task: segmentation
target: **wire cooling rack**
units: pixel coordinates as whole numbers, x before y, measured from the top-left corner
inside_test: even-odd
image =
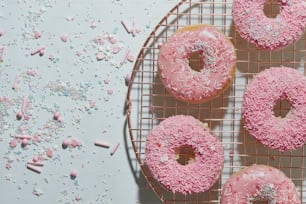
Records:
[[[144,44],[135,63],[127,95],[128,110],[127,118],[130,137],[137,160],[142,172],[153,190],[163,203],[175,204],[192,203],[220,203],[220,195],[223,185],[230,176],[244,167],[255,163],[273,166],[283,171],[294,183],[298,190],[301,201],[306,204],[306,152],[305,146],[295,151],[283,153],[266,148],[254,140],[243,127],[243,123],[241,119],[241,107],[242,97],[245,88],[255,74],[267,68],[281,65],[295,68],[305,75],[306,69],[306,40],[305,35],[296,43],[282,50],[273,52],[260,50],[241,38],[235,30],[231,15],[232,1],[222,0],[201,1],[189,0],[183,0],[176,5],[159,23],[152,32]],[[196,105],[181,102],[176,100],[166,91],[159,78],[158,74],[157,59],[159,48],[159,44],[165,42],[172,33],[182,27],[194,24],[212,24],[229,37],[236,49],[237,55],[237,63],[236,74],[232,81],[231,86],[218,97],[205,103]],[[225,151],[224,156],[225,160],[222,174],[217,182],[209,191],[199,194],[185,196],[180,194],[174,194],[166,190],[159,184],[154,179],[144,163],[146,138],[150,131],[164,119],[170,116],[179,114],[190,115],[206,123],[222,143]],[[264,12],[269,17],[275,17],[279,9],[276,2],[270,2],[265,7]],[[276,114],[284,117],[290,106],[284,101],[280,101],[274,109]]]

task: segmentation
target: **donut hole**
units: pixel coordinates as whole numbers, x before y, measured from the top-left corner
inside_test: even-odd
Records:
[[[271,202],[267,201],[263,201],[259,200],[258,201],[254,201],[253,204],[269,204]]]
[[[268,0],[264,5],[264,13],[266,17],[271,18],[276,18],[280,13],[280,3],[276,0]]]
[[[285,118],[290,111],[291,110],[291,106],[288,100],[284,99],[280,100],[278,100],[275,105],[273,109],[275,117],[278,117]]]
[[[193,162],[195,158],[195,152],[193,147],[189,145],[183,145],[179,147],[178,147],[175,152],[176,154],[176,160],[179,164],[184,165],[185,165],[189,164]]]
[[[188,56],[188,61],[189,67],[193,70],[197,72],[199,72],[203,69],[204,65],[203,52],[201,51],[197,51],[195,52],[191,52]]]

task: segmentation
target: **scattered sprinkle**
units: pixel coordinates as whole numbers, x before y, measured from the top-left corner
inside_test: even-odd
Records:
[[[62,35],[61,38],[62,42],[67,42],[68,40],[68,35],[66,34]]]
[[[110,154],[111,156],[114,155],[118,148],[120,144],[120,142],[117,142],[113,147]]]
[[[107,143],[99,141],[95,141],[94,145],[95,144],[96,146],[105,147],[103,148],[108,148],[111,146]]]

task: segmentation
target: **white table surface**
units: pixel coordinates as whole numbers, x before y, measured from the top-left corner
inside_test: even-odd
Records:
[[[0,46],[3,60],[0,65],[0,108],[1,118],[0,151],[1,155],[0,166],[0,195],[2,204],[30,203],[35,204],[74,203],[131,204],[135,203],[148,204],[161,203],[155,195],[147,186],[145,179],[139,173],[125,126],[124,103],[127,90],[124,78],[133,69],[133,63],[126,61],[119,67],[113,66],[122,60],[126,51],[130,50],[135,58],[149,34],[159,21],[178,1],[174,0],[154,0],[150,1],[140,0],[0,0],[0,30],[2,34],[0,38]],[[32,143],[22,148],[19,140],[16,148],[11,148],[9,144],[17,134],[33,136],[38,135],[40,139],[36,144]],[[27,161],[41,154],[44,159],[40,175],[26,168]],[[61,144],[66,138],[81,141],[81,147],[62,149]],[[134,23],[141,31],[134,36],[127,32],[121,24],[122,19],[130,26]],[[24,97],[29,104],[24,111],[28,119],[16,120],[16,114],[21,108]],[[98,61],[95,56],[99,51],[108,53],[110,58]],[[97,139],[110,144],[110,148],[97,147],[93,144]],[[57,111],[61,114],[62,122],[53,121],[53,111]],[[43,57],[38,54],[30,55],[34,50],[45,46]],[[118,46],[121,50],[117,55],[107,50],[114,46]],[[114,155],[110,155],[111,149],[119,141],[120,145]],[[92,41],[99,36],[105,43],[98,45]],[[77,170],[77,177],[73,180],[69,176],[72,170]],[[49,159],[45,153],[48,148],[52,150],[53,156]],[[113,44],[106,38],[110,35],[118,40]],[[40,38],[34,39],[35,30],[41,34]],[[62,35],[67,37],[67,43],[61,40]],[[16,90],[11,89],[15,85]]]

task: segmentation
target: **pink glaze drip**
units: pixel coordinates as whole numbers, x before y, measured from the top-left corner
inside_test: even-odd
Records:
[[[231,176],[227,181],[224,186],[222,190],[221,204],[252,204],[256,201],[267,201],[271,204],[300,204],[297,191],[293,183],[284,173],[277,169],[273,167],[262,165],[253,165]]]
[[[291,44],[298,40],[302,35],[304,31],[306,24],[306,0],[287,0],[289,1],[278,0],[280,7],[280,14],[275,18],[269,18],[265,16],[264,11],[264,5],[269,0],[258,0],[254,1],[248,0],[234,0],[233,4],[232,13],[236,28],[241,37],[249,41],[260,48],[270,50],[274,50],[283,48],[290,44]]]
[[[288,67],[274,67],[265,70],[256,75],[247,87],[243,97],[242,111],[245,127],[249,132],[254,137],[263,144],[273,149],[276,149],[280,151],[293,150],[302,146],[303,146],[306,140],[306,78],[296,70]],[[285,118],[276,117],[273,112],[273,108],[276,104],[278,100],[282,100],[285,99],[291,104],[291,109]]]
[[[189,30],[185,28],[174,33],[160,49],[158,60],[158,64],[160,73],[160,77],[167,90],[171,93],[178,99],[187,102],[198,103],[217,95],[224,89],[229,82],[234,71],[236,61],[236,57],[234,47],[226,37],[212,26],[197,25],[197,29],[194,28]],[[192,70],[189,64],[189,55],[194,52],[202,52],[204,64],[204,66],[199,72]]]
[[[178,192],[184,194],[189,194],[207,191],[216,181],[221,173],[224,159],[222,146],[215,136],[211,134],[209,130],[205,129],[200,121],[190,116],[177,115],[167,118],[154,128],[148,136],[146,143],[145,162],[152,173],[154,178],[167,189],[173,192]],[[189,145],[194,149],[195,157],[193,161],[185,165],[181,165],[176,159],[176,149],[185,145]]]

